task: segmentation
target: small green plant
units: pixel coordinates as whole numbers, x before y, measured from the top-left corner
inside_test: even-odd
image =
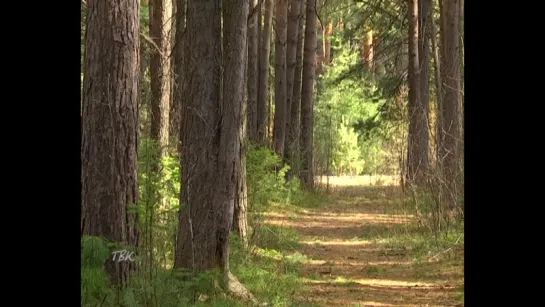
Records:
[[[264,211],[268,206],[270,201],[283,202],[289,202],[291,194],[298,189],[298,183],[294,180],[290,181],[286,181],[286,173],[289,169],[288,165],[282,165],[281,160],[274,152],[267,148],[254,147],[247,150],[247,175],[248,195],[251,211]]]

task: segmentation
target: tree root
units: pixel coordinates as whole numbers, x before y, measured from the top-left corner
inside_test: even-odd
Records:
[[[267,306],[267,303],[260,303],[250,291],[230,272],[228,272],[227,281],[227,290],[228,294],[237,299],[243,300],[244,301],[248,301],[257,306]]]

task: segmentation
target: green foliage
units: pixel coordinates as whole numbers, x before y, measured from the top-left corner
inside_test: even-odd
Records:
[[[319,82],[318,101],[315,106],[315,159],[324,174],[329,164],[329,176],[336,173],[356,175],[376,171],[378,166],[384,162],[377,158],[381,155],[382,138],[370,133],[378,125],[376,121],[380,116],[380,111],[386,100],[382,98],[380,89],[375,85],[373,80],[358,62],[359,52],[352,49],[337,36],[333,38],[339,46],[335,53],[334,65],[329,67],[321,77]],[[368,123],[368,127],[363,127],[360,123]]]
[[[83,236],[81,242],[81,289],[82,305],[87,304],[93,306],[100,303],[103,297],[109,291],[109,279],[102,267],[104,261],[109,255],[109,250],[106,242],[99,237]]]
[[[299,190],[299,184],[298,179],[286,180],[286,174],[290,168],[287,164],[282,166],[281,160],[271,149],[255,147],[249,149],[246,156],[247,170],[247,175],[248,197],[251,211],[264,211],[267,207],[270,201],[290,203],[290,198]]]
[[[103,256],[107,256],[106,243],[97,238],[89,237],[84,237],[82,241],[82,257],[97,256],[91,261],[82,261],[81,305],[86,307],[102,305],[107,306],[149,306],[160,307],[197,306],[244,306],[244,304],[227,297],[220,289],[215,281],[220,280],[221,272],[214,270],[202,273],[191,279],[183,278],[187,276],[183,271],[158,269],[151,279],[148,273],[142,270],[132,275],[128,286],[122,290],[111,287],[106,274],[102,268],[95,265],[104,261]],[[297,302],[294,298],[296,292],[302,285],[301,280],[297,275],[300,264],[308,259],[299,253],[284,255],[273,250],[268,253],[256,254],[244,249],[236,236],[231,237],[231,270],[247,287],[254,294],[262,301],[268,302],[270,306],[297,306]],[[270,255],[280,255],[280,263],[276,260]],[[99,253],[94,250],[95,246]]]
[[[231,260],[231,267],[233,272],[248,289],[263,301],[268,303],[271,306],[279,307],[300,306],[300,304],[295,298],[295,296],[302,285],[302,281],[297,275],[300,264],[305,258],[297,254],[286,255],[273,249],[269,249],[258,253],[250,253],[242,248],[240,241],[236,237],[232,237]]]
[[[148,270],[157,265],[166,268],[172,266],[172,260],[174,256],[174,249],[178,220],[180,181],[181,172],[178,158],[174,156],[160,156],[158,144],[151,139],[143,138],[139,147],[138,170],[139,194],[139,202],[134,208],[139,214],[140,227],[142,236],[140,251]]]
[[[89,267],[93,268],[97,268],[101,267],[104,262],[104,259],[108,256],[110,252],[106,242],[99,237],[91,236],[84,236],[81,240],[81,263]]]
[[[82,237],[82,306],[165,306],[243,306],[243,304],[227,297],[218,287],[216,281],[221,279],[218,271],[205,272],[189,280],[184,272],[172,269],[173,252],[178,218],[180,182],[180,171],[178,157],[172,156],[159,158],[159,151],[156,143],[145,137],[140,142],[138,159],[139,203],[131,206],[130,210],[139,214],[139,225],[141,236],[138,261],[139,271],[131,275],[129,286],[121,290],[111,286],[102,265],[109,254],[109,243],[95,237]],[[244,249],[236,236],[232,236],[231,253],[231,270],[260,301],[267,301],[272,306],[297,306],[294,296],[296,290],[302,285],[297,273],[298,268],[305,257],[297,253],[285,255],[277,250],[293,250],[297,245],[300,236],[296,231],[286,228],[254,225],[255,234],[254,243],[268,251],[268,256],[279,255],[281,262],[281,268],[273,258],[250,252]],[[263,148],[252,148],[247,155],[247,172],[250,209],[254,211],[265,211],[271,202],[302,204],[306,202],[316,204],[323,200],[320,196],[300,191],[298,179],[286,180],[286,173],[289,169],[288,165],[281,166],[281,160],[271,150]],[[158,162],[159,170],[153,167]]]

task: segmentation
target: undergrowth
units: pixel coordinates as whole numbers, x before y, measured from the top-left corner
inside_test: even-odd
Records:
[[[172,269],[179,208],[180,174],[179,161],[176,156],[158,157],[158,148],[152,141],[145,139],[140,143],[138,172],[140,201],[129,209],[139,214],[140,244],[137,250],[136,264],[139,270],[131,275],[128,285],[123,290],[111,285],[103,266],[105,259],[111,256],[111,246],[101,238],[83,236],[81,242],[81,306],[143,306],[158,307],[191,306],[246,306],[241,302],[232,299],[217,289],[214,282],[220,273],[215,271],[203,273],[189,280],[183,278],[183,272]],[[236,236],[231,237],[230,270],[260,301],[275,307],[304,306],[293,297],[302,284],[297,274],[301,263],[305,260],[305,256],[295,252],[300,235],[291,229],[261,224],[262,213],[270,209],[271,202],[291,206],[318,206],[325,201],[319,194],[303,192],[296,177],[286,181],[286,173],[289,169],[289,165],[282,165],[280,158],[268,149],[252,148],[247,152],[247,173],[249,208],[250,240],[251,249],[244,249]]]

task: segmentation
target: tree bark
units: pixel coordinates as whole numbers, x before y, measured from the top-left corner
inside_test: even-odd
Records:
[[[457,198],[461,188],[458,186],[460,178],[460,174],[458,156],[460,132],[459,124],[460,86],[460,20],[460,5],[459,0],[441,0],[440,4],[441,12],[441,35],[442,81],[444,82],[443,91],[443,107],[441,111],[443,115],[443,120],[441,133],[443,134],[443,143],[441,147],[442,167],[443,172],[449,193],[448,206],[453,209],[456,206]]]
[[[174,59],[173,64],[173,69],[174,81],[172,105],[171,105],[169,118],[170,122],[170,129],[169,133],[171,140],[177,143],[176,146],[179,154],[181,149],[180,136],[182,107],[185,95],[184,94],[184,71],[187,66],[185,54],[187,49],[186,28],[186,4],[187,0],[176,0],[176,12],[175,16],[176,20],[176,27],[173,52]]]
[[[224,215],[224,204],[216,202],[216,194],[225,192],[217,191],[218,159],[220,140],[219,126],[221,118],[220,107],[221,23],[221,13],[219,0],[187,0],[186,36],[188,47],[186,55],[188,59],[184,77],[186,85],[186,98],[182,107],[182,126],[181,141],[182,147],[181,164],[183,189],[181,189],[178,237],[176,246],[174,267],[191,269],[195,273],[218,267],[225,268],[228,231],[224,225],[224,219],[229,215]]]
[[[271,43],[272,25],[272,20],[274,5],[274,0],[265,0],[264,24],[261,42],[261,51],[259,61],[259,67],[260,71],[259,82],[258,96],[257,113],[258,139],[262,146],[267,146],[268,133],[269,111],[269,64]]]
[[[137,215],[128,212],[127,206],[136,204],[138,200],[137,171],[138,119],[140,64],[139,13],[140,5],[138,0],[101,1],[89,0],[87,6],[85,49],[85,65],[82,96],[83,111],[82,120],[82,207],[81,228],[83,234],[97,236],[119,243],[138,246]],[[118,262],[109,257],[106,261],[105,267],[114,283],[127,285],[129,271],[134,264],[127,261]]]
[[[443,121],[442,116],[442,100],[443,96],[442,91],[441,68],[440,58],[439,53],[439,47],[436,41],[437,33],[435,29],[435,20],[430,20],[431,43],[433,52],[434,64],[434,76],[436,92],[435,125],[435,161],[438,167],[440,166],[441,156],[442,151],[441,148],[443,134],[442,133],[442,125]]]
[[[149,32],[153,43],[150,47],[150,61],[151,117],[151,138],[157,142],[160,156],[165,155],[168,143],[169,123],[171,81],[170,52],[171,54],[172,6],[172,0],[149,0]]]
[[[221,239],[229,242],[229,234],[233,221],[233,213],[236,207],[238,212],[236,221],[238,225],[246,221],[246,209],[245,180],[244,149],[245,133],[244,128],[246,117],[246,102],[244,98],[246,90],[247,34],[248,0],[230,0],[223,4],[223,11],[224,33],[223,37],[224,55],[223,100],[222,120],[220,128],[220,145],[218,169],[217,176],[216,203],[219,203],[223,212],[223,218],[219,220],[224,222],[221,234],[226,236]],[[228,268],[228,243],[224,253],[224,267]],[[237,229],[244,231],[246,227],[242,226]],[[245,238],[246,232],[241,236]]]
[[[180,224],[175,257],[175,268],[191,268],[194,274],[216,268],[222,268],[227,291],[233,294],[254,299],[229,271],[229,234],[233,221],[235,202],[241,198],[240,191],[243,180],[243,149],[241,145],[244,137],[245,80],[248,0],[235,0],[224,3],[223,12],[224,32],[223,36],[224,64],[223,83],[221,87],[221,13],[220,2],[213,0],[198,1],[188,0],[187,33],[188,45],[194,47],[187,50],[187,55],[190,59],[186,72],[188,98],[182,113],[183,132],[181,165],[184,188],[181,194]]]
[[[248,55],[247,80],[248,106],[247,110],[248,136],[251,143],[256,144],[258,140],[257,135],[257,111],[258,89],[259,80],[258,63],[259,58],[258,55],[258,44],[259,30],[258,23],[259,17],[258,4],[258,0],[250,0],[250,14],[248,22]]]
[[[238,235],[244,248],[248,248],[248,220],[247,216],[248,200],[247,184],[246,177],[247,179],[246,164],[246,141],[242,139],[240,149],[240,160],[238,165],[237,182],[237,192],[235,200],[234,214],[232,228],[234,232]],[[243,123],[244,130],[246,130],[246,123]],[[247,134],[243,131],[243,135]]]
[[[408,117],[409,121],[408,134],[407,163],[407,176],[406,181],[417,185],[423,184],[427,170],[427,141],[427,136],[423,136],[425,131],[427,134],[427,117],[422,105],[421,92],[421,71],[419,51],[420,34],[419,27],[419,6],[418,0],[409,0],[409,61],[408,74],[409,88]]]
[[[420,147],[419,149],[424,172],[427,172],[429,168],[429,132],[430,134],[429,115],[430,87],[429,85],[430,73],[430,49],[429,40],[430,42],[431,29],[430,25],[433,21],[430,9],[433,6],[431,0],[419,0],[419,34],[418,49],[420,69],[420,88],[421,108],[419,120],[421,121],[419,125],[418,135]]]
[[[284,157],[285,136],[286,132],[287,96],[287,88],[286,83],[287,79],[286,62],[287,25],[288,5],[288,0],[277,0],[275,17],[276,21],[275,57],[275,106],[273,132],[273,146],[275,151],[280,157]]]
[[[316,65],[316,50],[317,46],[316,35],[317,24],[316,7],[316,0],[307,0],[304,48],[303,69],[302,75],[301,124],[301,140],[302,158],[301,181],[306,189],[313,189],[314,185],[313,164],[313,97],[314,81]]]
[[[291,135],[292,117],[292,108],[296,66],[297,46],[299,35],[299,24],[301,12],[301,4],[302,0],[290,0],[290,7],[288,21],[287,38],[288,40],[286,61],[287,69],[286,77],[287,81],[286,92],[286,119],[285,156],[286,160],[293,164],[294,146],[293,142],[295,138]]]
[[[248,203],[246,177],[246,153],[248,141],[248,122],[250,118],[247,114],[249,100],[248,96],[242,102],[241,119],[241,123],[240,158],[237,167],[237,193],[235,198],[233,219],[232,226],[232,230],[237,234],[241,241],[244,248],[248,248],[248,233],[247,210]],[[247,96],[249,87],[247,83],[249,79],[248,65],[244,65],[243,81],[246,86],[245,96]],[[256,22],[259,13],[257,4],[257,0],[252,10],[252,0],[250,0],[249,14],[255,13]],[[250,45],[246,46],[248,53],[244,53],[246,64],[250,64],[249,55]],[[250,27],[250,23],[248,23],[247,33],[248,37],[248,44],[250,44],[249,36],[251,31]],[[257,38],[256,36],[255,44],[257,53]],[[253,26],[257,29],[257,23]],[[256,70],[255,78],[258,75]],[[226,42],[224,36],[224,46]],[[255,135],[257,135],[257,130],[255,130]],[[257,101],[257,91],[256,94],[256,103]],[[225,84],[224,86],[224,94],[225,92]]]

